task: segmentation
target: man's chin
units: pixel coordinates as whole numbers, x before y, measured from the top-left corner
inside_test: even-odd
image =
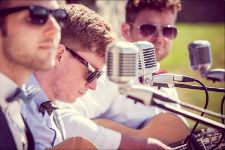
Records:
[[[39,63],[33,64],[33,67],[32,67],[34,71],[47,71],[51,69],[55,66],[55,60],[48,60],[46,61],[40,61]]]
[[[73,99],[68,99],[61,102],[71,104],[75,102],[78,97],[77,97]]]
[[[161,54],[158,52],[156,52],[156,58],[157,62],[158,62],[164,59],[168,54]]]
[[[162,56],[160,57],[156,57],[157,62],[158,62],[162,61],[165,57],[166,56]]]

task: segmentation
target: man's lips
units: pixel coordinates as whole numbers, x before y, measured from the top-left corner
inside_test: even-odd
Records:
[[[161,49],[162,48],[162,44],[154,44],[154,45],[156,49]]]
[[[81,95],[85,94],[79,91],[78,93]]]
[[[54,47],[53,44],[43,44],[39,46],[39,48],[44,49],[52,49]]]
[[[54,39],[46,39],[44,40],[40,43],[39,48],[44,49],[50,49],[54,47],[54,42],[55,44],[54,40],[55,41]]]

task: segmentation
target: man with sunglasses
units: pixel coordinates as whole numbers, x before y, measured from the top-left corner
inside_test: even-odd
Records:
[[[125,22],[122,24],[121,29],[123,36],[126,40],[131,42],[140,41],[147,41],[151,42],[155,46],[156,52],[156,58],[158,62],[160,61],[168,55],[172,47],[173,38],[174,40],[177,35],[177,30],[175,26],[175,22],[177,17],[177,13],[181,10],[181,5],[180,0],[142,0],[138,1],[132,0],[128,0],[126,7]]]
[[[96,16],[94,12],[90,11],[86,11],[85,7],[73,5],[75,6],[64,5],[67,11],[70,17],[65,18],[65,26],[62,30],[62,35],[61,42],[58,47],[56,56],[55,58],[56,64],[52,69],[45,71],[37,71],[31,76],[27,83],[29,85],[33,85],[42,89],[33,97],[33,101],[26,105],[23,110],[22,113],[31,130],[35,140],[35,149],[44,149],[51,148],[68,138],[73,136],[68,136],[63,124],[58,113],[61,103],[58,102],[61,101],[67,103],[71,103],[75,101],[77,97],[84,95],[89,90],[95,90],[97,80],[103,73],[101,70],[104,64],[105,49],[108,44],[115,40],[115,38],[111,28],[100,16]],[[68,131],[75,133],[76,131],[71,131],[68,127]],[[73,14],[69,14],[73,12],[73,9],[76,9]]]
[[[56,1],[17,1],[1,0],[0,3],[0,107],[1,119],[0,128],[1,132],[0,139],[0,149],[33,149],[33,138],[26,124],[25,125],[20,114],[20,109],[24,103],[29,103],[35,88],[27,88],[23,85],[33,71],[50,69],[55,63],[55,57],[56,51],[60,38],[60,30],[59,21],[57,24],[57,19],[62,19],[66,15],[64,11],[60,9]],[[64,14],[59,16],[58,12],[60,12]]]
[[[172,44],[172,40],[177,36],[177,30],[175,26],[175,22],[177,14],[181,8],[181,4],[179,0],[138,0],[140,1],[132,0],[128,0],[126,10],[126,22],[122,24],[122,32],[126,40],[130,42],[143,41],[143,40],[148,41],[154,44],[156,48],[156,56],[158,61],[162,60],[170,51]],[[133,101],[120,95],[117,89],[117,86],[105,78],[100,78],[98,84],[97,90],[91,93],[88,93],[81,98],[76,101],[73,106],[81,115],[91,119],[101,118],[108,119],[118,122],[131,128],[138,129],[142,128],[145,125],[162,111],[152,106],[145,106],[139,103],[133,103]],[[188,128],[179,117],[175,116],[181,125],[180,128],[177,128],[177,131],[183,131],[181,135],[179,135],[173,139],[169,136],[165,137],[160,137],[158,133],[153,136],[157,137],[164,142],[168,142],[167,144],[173,142],[179,138],[184,138],[187,134],[189,130]],[[175,98],[179,97],[175,89],[164,89],[168,96]],[[170,130],[173,132],[172,127],[167,130]]]
[[[164,59],[168,55],[172,48],[173,41],[176,37],[178,32],[175,24],[177,17],[178,12],[181,10],[181,0],[137,0],[139,1],[133,0],[128,0],[126,4],[125,17],[125,22],[121,26],[121,31],[123,36],[126,40],[130,42],[145,41],[152,43],[155,47],[156,58],[157,62],[159,62]],[[167,93],[167,95],[178,99],[178,95],[175,88],[161,88],[161,90]],[[166,73],[166,70],[160,70],[155,74]]]
[[[125,17],[125,22],[121,26],[121,31],[123,36],[126,40],[130,42],[145,41],[151,42],[155,47],[156,58],[158,62],[164,59],[169,53],[172,47],[172,41],[176,38],[177,34],[177,29],[175,25],[177,14],[181,9],[181,4],[180,0],[128,0],[126,4]],[[163,110],[156,108],[158,107],[150,106],[150,107],[137,104],[132,104],[128,102],[121,101],[117,95],[117,99],[111,100],[112,102],[106,113],[101,116],[108,118],[132,128],[138,129],[142,128],[146,125],[158,115],[162,114]],[[159,136],[159,134],[155,136],[167,144],[171,144],[175,140],[181,140],[187,136],[189,129],[186,121],[183,117],[174,116],[174,121],[177,120],[180,124],[180,126],[175,126],[180,135],[174,136],[173,140],[172,136],[163,137]],[[178,100],[178,96],[177,92],[175,88],[160,88],[161,91],[166,93],[170,97],[174,98]],[[170,130],[174,127],[172,121],[169,125],[164,125],[166,130]],[[166,72],[161,70],[160,70],[158,74]],[[117,93],[111,96],[116,98]],[[127,107],[118,107],[122,105]],[[113,89],[111,87],[111,92]],[[109,88],[106,90],[110,90]],[[103,93],[107,93],[106,91]],[[97,117],[93,115],[93,113],[92,116]],[[110,84],[107,85],[110,86]]]

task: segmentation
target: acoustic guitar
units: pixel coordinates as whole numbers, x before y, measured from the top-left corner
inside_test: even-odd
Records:
[[[73,137],[68,139],[67,139],[53,147],[51,150],[97,150],[96,146],[90,141],[89,140],[82,137]]]
[[[111,120],[103,119],[96,119],[93,121],[97,123],[97,124],[110,129],[117,131],[121,133],[144,138],[149,138],[149,137],[157,139],[168,145],[179,142],[180,141],[186,138],[190,131],[189,127],[185,124],[181,118],[176,115],[172,113],[166,112],[167,113],[162,113],[156,116],[148,123],[144,127],[140,129],[136,129],[132,128]]]

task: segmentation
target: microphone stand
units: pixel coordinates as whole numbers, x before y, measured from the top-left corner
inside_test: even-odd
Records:
[[[182,84],[178,83],[174,83],[174,87],[183,88],[191,89],[200,90],[204,90],[204,88],[200,86],[194,85]],[[206,87],[208,91],[221,92],[225,93],[225,89],[223,88],[210,87]],[[162,83],[153,83],[153,86],[156,86],[160,88],[161,87],[169,88],[168,84]]]
[[[222,124],[204,117],[196,115],[196,114],[183,110],[177,108],[170,105],[164,102],[177,102],[177,100],[173,99],[168,97],[163,93],[151,88],[138,85],[136,85],[128,84],[127,87],[123,87],[126,95],[129,97],[136,99],[134,100],[139,100],[146,105],[154,105],[160,108],[176,113],[193,120],[198,121],[206,125],[208,125],[221,130],[224,130],[225,133],[225,125]]]
[[[196,121],[197,121],[204,124],[220,130],[223,132],[225,132],[225,125],[209,119],[195,114],[187,111],[185,110],[178,109],[175,107],[171,105],[161,101],[157,99],[153,99],[152,101],[152,105],[153,105],[166,110],[183,116],[193,120]]]
[[[167,99],[168,102],[171,102],[179,104],[182,106],[201,112],[203,112],[207,114],[212,115],[212,116],[221,118],[225,119],[225,116],[223,115],[221,115],[217,113],[203,109],[190,104],[184,102],[170,101]],[[192,85],[182,84],[178,83],[174,83],[174,87],[185,88],[191,89],[204,90],[204,88],[200,86]],[[221,88],[209,87],[205,87],[208,89],[206,90],[218,92],[224,92],[225,94],[225,89]],[[160,88],[160,87],[164,87],[169,88],[169,86],[167,84],[163,83],[153,83],[153,86],[156,86]]]
[[[153,97],[156,98],[157,98],[165,102],[169,102],[173,103],[178,104],[181,106],[194,110],[199,112],[203,112],[214,117],[216,117],[220,118],[225,119],[225,116],[220,114],[216,113],[215,112],[200,108],[191,104],[180,101],[176,101],[170,98],[156,94],[154,95],[153,93]]]

